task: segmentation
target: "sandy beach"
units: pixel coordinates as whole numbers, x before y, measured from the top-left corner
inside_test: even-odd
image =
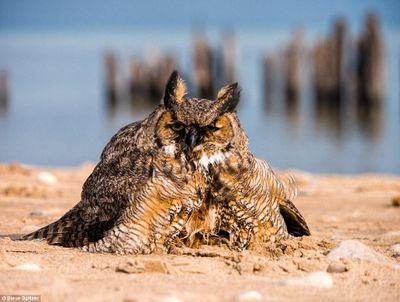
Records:
[[[319,175],[298,171],[292,171],[299,187],[299,194],[295,202],[309,224],[312,236],[258,247],[241,253],[234,252],[224,247],[206,246],[195,249],[179,249],[168,255],[144,255],[120,256],[109,254],[91,254],[75,249],[50,246],[42,242],[29,242],[13,241],[10,237],[30,232],[57,219],[79,200],[82,184],[95,166],[90,163],[70,168],[39,168],[12,163],[0,165],[0,295],[14,295],[19,294],[40,295],[43,301],[272,301],[400,301],[400,207],[395,206],[394,198],[400,195],[400,176],[379,174],[345,175]],[[355,245],[359,253],[358,258],[352,258],[350,248]]]

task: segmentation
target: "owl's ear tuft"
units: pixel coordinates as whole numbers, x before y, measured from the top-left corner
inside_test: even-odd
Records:
[[[177,70],[173,71],[168,80],[166,86],[164,96],[164,102],[165,106],[171,108],[173,104],[182,104],[184,101],[184,97],[187,93],[187,89],[186,85],[184,81],[179,74]]]
[[[220,89],[217,95],[217,102],[220,108],[221,112],[223,112],[234,111],[240,99],[240,87],[239,87],[237,82],[232,84],[224,86]]]

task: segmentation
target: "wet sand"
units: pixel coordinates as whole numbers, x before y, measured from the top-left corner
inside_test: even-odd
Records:
[[[377,174],[347,175],[319,175],[296,171],[292,172],[299,186],[299,195],[294,202],[309,224],[313,236],[274,244],[266,244],[241,253],[234,252],[224,247],[206,246],[195,249],[178,249],[171,255],[155,255],[121,256],[109,254],[91,254],[74,249],[50,246],[42,242],[30,242],[12,241],[10,235],[27,233],[57,219],[79,200],[82,184],[93,168],[93,163],[66,169],[47,169],[16,164],[0,164],[0,294],[39,294],[44,301],[263,301],[400,301],[400,253],[397,249],[400,242],[400,208],[392,205],[392,199],[400,194],[400,176]],[[378,256],[376,261],[353,259],[332,260],[327,256],[334,247],[348,239],[356,240],[372,248]]]

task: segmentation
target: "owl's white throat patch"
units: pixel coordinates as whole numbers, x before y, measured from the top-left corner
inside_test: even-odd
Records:
[[[199,165],[205,168],[208,168],[209,165],[212,164],[210,165],[216,164],[224,160],[228,157],[230,156],[230,152],[223,152],[219,151],[211,155],[203,154],[198,162]]]
[[[170,144],[172,145],[167,145],[163,147],[163,151],[165,155],[169,155],[170,156],[175,154],[175,152],[176,148],[174,144]]]

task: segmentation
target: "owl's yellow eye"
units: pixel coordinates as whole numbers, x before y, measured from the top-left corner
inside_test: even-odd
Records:
[[[184,129],[184,125],[181,123],[178,122],[171,124],[172,131],[173,130],[177,132],[182,131]]]
[[[207,130],[210,131],[216,131],[220,129],[220,127],[218,127],[217,128],[216,123],[212,123],[214,124],[211,124],[207,126],[206,127]]]

